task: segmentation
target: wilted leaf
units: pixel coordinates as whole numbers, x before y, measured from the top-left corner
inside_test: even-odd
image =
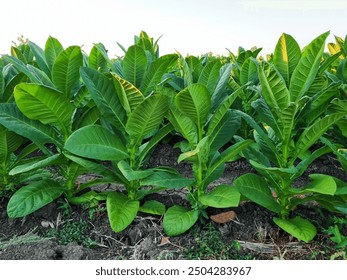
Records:
[[[210,216],[210,219],[215,222],[221,224],[230,222],[236,219],[237,216],[235,212],[233,211],[226,211],[228,212],[223,212],[219,214],[213,215]]]

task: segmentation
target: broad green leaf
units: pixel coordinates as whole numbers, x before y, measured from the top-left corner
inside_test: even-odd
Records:
[[[197,142],[198,135],[197,128],[194,122],[189,117],[184,114],[174,105],[171,106],[171,111],[169,114],[168,118],[174,127],[176,131],[180,133],[185,139],[187,139],[191,146],[193,146],[198,143]]]
[[[210,192],[200,196],[198,201],[204,205],[217,208],[221,208],[236,207],[239,205],[240,199],[240,194],[236,188],[228,185],[219,185],[214,189]]]
[[[262,164],[255,162],[257,161],[250,160],[250,164],[257,170],[259,171],[260,170],[265,171],[270,173],[279,175],[282,179],[283,178],[286,176],[288,176],[296,174],[297,170],[294,166],[292,166],[288,168],[270,167],[262,165]]]
[[[129,181],[139,180],[147,177],[153,174],[153,171],[149,169],[145,170],[133,170],[129,164],[129,163],[123,160],[121,160],[121,161],[117,163],[117,165],[123,176]]]
[[[95,70],[86,67],[82,67],[80,71],[83,80],[94,100],[99,110],[109,123],[113,124],[121,131],[125,131],[126,112],[122,106],[115,89],[113,82],[104,75]]]
[[[103,127],[98,125],[91,125],[89,126],[83,127],[73,133],[67,140],[65,145],[65,149],[74,154],[80,156],[94,159],[118,161],[129,157],[126,148],[117,135],[112,134],[110,131]]]
[[[203,68],[201,61],[195,56],[187,56],[185,59],[186,63],[190,70],[192,82],[190,83],[195,83],[197,82]]]
[[[106,204],[108,216],[111,227],[114,232],[120,232],[127,228],[132,222],[135,218],[139,210],[140,205],[139,201],[129,199],[128,197],[118,192],[110,192],[107,197]]]
[[[163,170],[164,171],[156,171],[151,175],[141,180],[140,185],[143,186],[154,186],[167,188],[171,189],[176,188],[181,188],[186,187],[192,184],[194,181],[193,179],[189,179],[181,176],[180,174],[171,172],[167,172]]]
[[[110,179],[113,182],[120,182],[121,184],[121,179],[117,178],[115,173],[107,168],[107,167],[101,164],[82,158],[66,153],[64,153],[64,156],[74,162],[81,166],[82,166],[87,170],[89,170]]]
[[[139,168],[140,167],[141,167],[145,160],[149,157],[151,152],[161,140],[171,132],[172,132],[174,128],[171,124],[166,124],[168,125],[163,126],[156,134],[151,137],[149,141],[141,146],[140,147],[140,154],[137,160]]]
[[[210,150],[210,147],[209,136],[207,136],[200,140],[195,149],[185,152],[180,155],[178,159],[178,163],[182,162],[184,160],[192,161],[196,161],[197,158],[199,158],[199,161],[202,162],[206,163],[207,162]]]
[[[272,128],[276,135],[279,140],[283,140],[284,136],[283,133],[283,129],[284,129],[281,125],[280,120],[278,120],[277,113],[281,114],[282,113],[278,111],[280,110],[271,111],[268,104],[267,104],[263,98],[260,98],[250,104],[256,110],[257,114],[257,120],[263,123]]]
[[[71,197],[68,198],[68,202],[71,204],[78,205],[83,205],[84,207],[93,208],[98,207],[96,206],[100,205],[100,201],[105,201],[107,197],[107,194],[105,193],[98,193],[94,191],[89,191],[80,195]]]
[[[126,127],[126,131],[134,141],[134,143],[140,144],[143,139],[153,135],[153,134],[159,127],[168,111],[169,107],[169,103],[167,97],[163,95],[152,95],[144,100],[141,104],[139,104],[131,114],[127,122]]]
[[[193,62],[192,57],[189,57],[185,59],[183,55],[179,54],[178,66],[182,73],[182,76],[184,80],[184,87],[185,87],[193,83],[193,74],[194,68],[193,70],[194,65]],[[191,64],[188,64],[189,63]]]
[[[71,128],[72,116],[74,112],[74,108],[68,99],[61,93],[51,88],[40,85],[32,84],[23,84],[16,85],[14,92],[15,99],[18,107],[28,118],[38,120],[44,124],[49,124],[57,126],[61,130],[64,135],[68,135]]]
[[[315,236],[317,232],[317,231],[314,225],[309,221],[298,216],[296,218],[290,219],[273,218],[274,222],[281,228],[296,238],[305,242],[308,242],[312,240]]]
[[[182,91],[176,95],[175,100],[176,105],[178,109],[191,119],[199,127],[197,128],[202,128],[206,121],[211,108],[211,97],[206,87],[205,87],[200,84],[192,84]]]
[[[35,76],[27,67],[22,61],[15,57],[6,55],[2,57],[4,58],[4,60],[14,65],[14,66],[18,71],[23,73],[29,78],[31,82],[36,83],[40,83],[40,82]]]
[[[114,63],[112,61],[108,56],[107,51],[105,47],[102,43],[98,43],[93,46],[98,49],[100,53],[103,57],[107,63],[108,67],[110,67],[111,70],[118,73],[119,74],[116,68]],[[121,76],[123,76],[122,74]]]
[[[231,62],[227,64],[223,65],[220,70],[218,82],[215,87],[213,92],[212,90],[211,92],[211,96],[212,108],[213,112],[227,96],[227,92],[225,90],[229,80],[231,76],[232,67]]]
[[[35,162],[31,162],[21,165],[19,165],[10,170],[9,175],[15,175],[26,172],[46,167],[53,164],[58,161],[61,156],[61,154],[55,154],[55,155],[45,158],[42,160]]]
[[[279,72],[285,81],[287,86],[289,86],[291,77],[301,57],[301,51],[299,45],[291,35],[283,33],[277,43],[274,53],[273,62],[275,67]]]
[[[52,72],[52,78],[53,82],[57,88],[59,90],[64,93],[67,97],[71,99],[74,93],[73,90],[76,85],[79,81],[80,75],[79,71],[81,66],[83,66],[83,58],[82,53],[80,47],[75,46],[71,46],[65,50],[60,53],[56,59],[53,65]]]
[[[249,82],[254,82],[256,81],[258,77],[257,70],[257,65],[252,58],[248,58],[243,64],[241,68],[240,75],[240,79],[241,85],[245,85]]]
[[[37,84],[39,84],[53,88],[55,88],[55,87],[48,76],[41,70],[31,65],[27,65],[28,72],[29,70],[35,78],[37,82]]]
[[[175,206],[169,208],[165,214],[164,216],[163,223],[163,227],[166,234],[170,236],[176,236],[181,234],[185,232],[191,228],[197,221],[199,216],[199,212],[196,210],[192,210],[179,206],[175,205]]]
[[[252,201],[264,207],[273,212],[278,213],[282,210],[281,206],[276,202],[268,185],[266,181],[261,177],[255,174],[249,173],[237,178],[234,182],[234,186],[237,187],[240,193]]]
[[[207,88],[208,92],[213,93],[217,85],[219,79],[221,64],[222,63],[218,60],[214,60],[216,61],[209,62],[203,69],[199,78],[198,83],[199,84],[204,86]]]
[[[113,76],[113,82],[118,95],[120,101],[127,114],[130,115],[133,110],[141,103],[143,102],[145,98],[144,97],[142,93],[132,84],[126,80],[123,79],[118,76],[114,75]]]
[[[162,215],[165,213],[166,209],[165,205],[162,203],[158,201],[152,200],[148,200],[150,201],[145,201],[145,203],[144,204],[140,206],[139,211],[143,212],[144,213],[156,215]]]
[[[26,82],[27,80],[26,76],[22,73],[19,73],[10,79],[5,88],[4,91],[2,98],[3,102],[13,102],[14,100],[14,94],[13,94],[15,86],[20,83],[22,82]]]
[[[335,54],[330,56],[320,65],[318,73],[319,75],[321,74],[330,67],[331,67],[334,62],[341,56],[341,52],[337,52],[339,53],[335,53]]]
[[[140,87],[139,86],[139,90],[145,95],[143,96],[148,96],[161,81],[163,75],[168,72],[168,69],[176,62],[178,58],[177,55],[173,54],[170,54],[162,56],[160,58],[151,63],[149,67],[146,71]]]
[[[29,44],[31,50],[35,57],[36,62],[40,69],[49,77],[51,77],[51,72],[47,64],[47,63],[44,52],[39,46],[34,43],[30,41],[28,44]]]
[[[211,176],[215,170],[225,163],[229,161],[234,159],[237,155],[252,144],[254,143],[253,141],[248,139],[234,144],[221,153],[221,154],[217,160],[210,166],[209,166],[207,171],[205,180],[208,180],[209,176]]]
[[[101,72],[101,73],[105,73],[108,72],[108,66],[107,62],[105,58],[98,48],[95,46],[93,46],[88,57],[88,67]]]
[[[291,101],[296,102],[301,99],[308,90],[313,82],[318,72],[321,60],[325,45],[325,41],[329,34],[329,31],[319,36],[310,43],[305,49],[293,73],[290,83],[289,89],[291,96]]]
[[[280,119],[282,127],[283,134],[283,138],[284,142],[283,143],[282,148],[287,148],[291,140],[292,140],[293,130],[295,126],[295,120],[297,109],[297,104],[293,103],[289,103],[291,104],[286,108],[280,112]]]
[[[56,38],[49,36],[49,37],[46,42],[44,52],[47,64],[51,72],[54,63],[59,54],[64,50],[63,46],[61,44]]]
[[[38,121],[32,120],[24,116],[22,112],[20,112],[17,106],[13,103],[7,103],[3,104],[0,104],[0,123],[11,131],[13,131],[22,136],[32,141],[38,145],[41,146],[47,143],[51,143],[55,144],[59,146],[59,138],[55,130],[49,125],[45,125]]]
[[[296,144],[296,156],[297,156],[303,153],[309,149],[312,145],[316,143],[321,136],[333,125],[339,120],[344,117],[345,114],[341,113],[338,113],[334,114],[328,115],[316,121],[310,126],[303,131]]]
[[[208,128],[207,135],[211,135],[214,131],[229,109],[230,107],[238,96],[242,93],[243,93],[243,87],[240,87],[223,101],[212,116],[210,121],[209,122]]]
[[[0,163],[1,161],[6,162],[8,158],[9,160],[10,154],[14,152],[21,146],[25,139],[21,136],[11,131],[9,131],[4,127],[0,124]]]
[[[7,206],[7,213],[10,218],[18,218],[26,216],[30,214],[43,207],[62,195],[65,190],[57,181],[48,179],[36,182],[35,182],[19,189],[11,198]]]
[[[259,79],[262,89],[262,95],[266,101],[269,106],[271,110],[277,110],[277,109],[281,110],[285,109],[289,106],[290,98],[289,92],[286,85],[285,81],[283,79],[273,67],[272,65],[264,61],[258,68]]]
[[[211,150],[218,150],[230,141],[235,134],[239,129],[241,124],[241,120],[240,116],[239,116],[230,110],[227,111],[227,112],[214,130],[212,135],[208,136],[210,137],[210,142]]]
[[[254,119],[247,114],[243,112],[238,110],[234,110],[234,112],[235,112],[241,116],[256,132],[260,137],[266,144],[267,148],[271,150],[273,154],[276,158],[277,162],[279,162],[281,157],[278,152],[276,147],[269,136],[268,136],[267,132],[264,131]]]
[[[309,176],[313,181],[306,186],[303,190],[303,192],[311,192],[323,194],[328,195],[334,195],[337,189],[337,186],[335,181],[333,177],[323,174],[310,174]]]
[[[77,130],[79,128],[89,125],[95,124],[99,119],[101,114],[99,110],[96,106],[87,109],[78,119],[74,121],[73,126],[73,130]]]
[[[14,46],[11,46],[11,56],[21,61],[22,62],[24,63],[22,64],[26,64],[28,63],[28,59],[27,58],[22,51],[18,48]],[[21,46],[27,48],[28,46],[29,50],[31,48],[27,45],[23,45]],[[33,58],[33,53],[32,55],[32,60]],[[30,51],[32,54],[31,50]]]
[[[132,45],[134,46],[129,47],[127,51],[123,60],[123,64],[124,74],[125,80],[129,81],[131,84],[138,88],[140,87],[143,77],[147,67],[147,57],[145,51],[140,47],[136,45]]]

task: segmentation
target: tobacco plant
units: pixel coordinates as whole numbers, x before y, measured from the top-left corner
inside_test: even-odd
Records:
[[[329,147],[318,142],[320,137],[332,126],[346,115],[347,101],[337,99],[339,83],[329,81],[319,74],[320,64],[325,41],[329,33],[324,33],[311,42],[305,49],[302,54],[296,41],[289,35],[283,33],[276,47],[272,63],[262,61],[258,66],[258,72],[261,88],[261,98],[253,102],[252,106],[257,114],[257,121],[242,112],[237,113],[254,128],[254,137],[257,143],[244,153],[252,165],[261,175],[251,174],[243,175],[235,180],[234,184],[243,196],[278,214],[273,220],[277,225],[298,239],[308,242],[316,235],[316,228],[311,222],[299,216],[293,217],[291,212],[300,204],[310,201],[332,201],[339,196],[340,184],[337,184],[333,177],[322,174],[313,174],[309,175],[312,181],[308,185],[301,187],[294,187],[295,180],[301,176],[312,162],[319,157],[332,151]],[[343,200],[337,198],[336,203],[343,204]],[[331,108],[330,112],[326,113],[327,106]]]
[[[138,211],[155,214],[161,214],[165,213],[165,207],[162,203],[155,201],[148,201],[141,205],[141,200],[147,195],[168,188],[175,188],[185,186],[190,183],[190,180],[182,177],[173,169],[164,167],[146,168],[146,163],[152,151],[162,138],[171,132],[173,128],[170,124],[162,125],[169,108],[169,100],[167,96],[154,92],[155,86],[160,83],[163,75],[171,65],[177,61],[177,55],[169,55],[163,56],[152,62],[148,60],[145,50],[139,46],[135,45],[129,47],[123,60],[122,66],[117,73],[108,74],[104,75],[97,71],[85,67],[80,70],[81,76],[101,114],[102,125],[92,125],[81,128],[72,134],[66,142],[65,149],[71,153],[86,158],[111,162],[114,176],[113,181],[124,185],[123,191],[111,191],[107,193],[107,211],[112,229],[116,232],[124,230],[135,218]]]
[[[28,45],[35,59],[35,66],[26,63],[27,59],[15,48],[17,57],[11,56],[4,57],[8,64],[15,68],[19,75],[24,75],[27,82],[23,82],[15,86],[13,93],[15,103],[9,103],[0,104],[0,123],[9,130],[28,139],[39,148],[44,156],[37,160],[32,159],[15,166],[7,173],[11,176],[21,176],[49,166],[56,168],[55,176],[62,179],[55,179],[43,177],[39,178],[35,181],[29,181],[12,196],[7,207],[8,215],[13,218],[25,216],[49,203],[63,194],[72,203],[80,203],[95,204],[89,195],[84,194],[76,199],[78,194],[88,188],[90,184],[79,185],[76,178],[86,171],[81,165],[71,160],[63,154],[64,143],[73,131],[81,126],[98,121],[98,113],[87,107],[88,101],[85,88],[79,81],[79,69],[83,64],[83,55],[79,46],[72,46],[64,50],[59,41],[51,37],[47,41],[45,51],[30,41]],[[98,170],[102,168],[95,164],[94,169]],[[93,198],[99,198],[95,194]]]
[[[245,148],[251,144],[252,140],[246,140],[226,148],[222,153],[218,150],[228,143],[239,128],[240,118],[231,112],[230,107],[241,91],[237,91],[232,94],[225,97],[223,95],[222,87],[215,87],[212,93],[208,90],[208,87],[204,85],[203,80],[208,85],[208,73],[203,71],[205,76],[200,79],[200,83],[192,83],[175,96],[170,111],[169,119],[177,132],[185,139],[176,145],[181,149],[182,153],[178,158],[178,162],[186,161],[192,164],[194,182],[186,188],[189,193],[187,197],[191,205],[191,209],[176,205],[168,209],[164,216],[163,225],[165,232],[169,235],[178,235],[186,231],[194,225],[198,219],[203,217],[208,218],[205,209],[209,206],[219,208],[224,208],[238,205],[240,197],[236,189],[228,185],[220,185],[209,191],[207,186],[222,175],[224,171],[224,166],[226,162],[231,161]],[[222,78],[218,79],[220,85],[227,82],[230,76],[221,71],[223,74]],[[220,103],[221,95],[225,98]]]

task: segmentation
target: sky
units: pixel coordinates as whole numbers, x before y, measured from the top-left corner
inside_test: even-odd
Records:
[[[57,38],[65,48],[72,45],[82,46],[83,50],[88,53],[94,43],[103,43],[108,50],[110,57],[120,56],[124,53],[117,45],[117,41],[127,48],[134,43],[134,35],[138,35],[142,29],[155,39],[159,38],[160,54],[179,52],[184,55],[199,55],[210,52],[221,55],[227,55],[227,48],[236,54],[239,46],[249,49],[255,46],[263,48],[261,55],[272,53],[279,38],[283,32],[293,36],[302,48],[319,35],[329,30],[331,34],[327,42],[334,42],[334,34],[344,38],[347,33],[347,0],[208,0],[70,0],[18,0],[14,1],[2,0],[0,7],[1,11],[0,54],[9,54],[11,45],[22,35],[43,48],[49,35]]]

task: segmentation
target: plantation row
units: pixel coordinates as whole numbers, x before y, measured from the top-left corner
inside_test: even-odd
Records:
[[[300,240],[308,242],[316,236],[316,228],[309,220],[292,215],[292,211],[299,205],[313,200],[330,211],[347,213],[347,183],[326,174],[310,174],[310,184],[299,188],[293,186],[313,161],[326,154],[333,153],[347,171],[346,139],[347,135],[347,42],[336,36],[336,43],[328,44],[329,53],[323,53],[329,33],[321,34],[302,50],[290,35],[282,34],[272,54],[265,59],[257,57],[261,49],[247,50],[240,48],[238,54],[221,57],[206,55],[199,57],[174,54],[160,56],[157,42],[143,32],[127,50],[120,45],[125,55],[111,60],[104,46],[96,43],[88,56],[77,45],[64,49],[57,39],[49,37],[43,50],[32,42],[24,42],[11,48],[11,54],[0,57],[0,195],[11,196],[6,210],[11,218],[24,217],[62,196],[70,203],[93,207],[105,200],[111,228],[116,232],[124,230],[140,212],[164,216],[163,227],[167,235],[179,235],[191,228],[199,219],[209,218],[205,211],[207,207],[225,208],[238,206],[241,200],[251,200],[276,213],[274,221],[279,227]],[[185,178],[174,169],[166,167],[147,168],[147,162],[158,143],[175,135],[182,140],[174,146],[182,150],[177,162],[186,161],[192,165],[192,178]],[[208,185],[223,175],[225,163],[237,160],[241,157],[246,158],[257,172],[243,175],[234,180],[233,185],[220,185],[210,190]],[[167,209],[161,202],[143,199],[150,194],[174,188],[186,188],[190,208],[176,205]],[[104,183],[118,183],[125,187],[122,191],[99,192],[90,188]],[[97,174],[96,179],[81,184],[77,181],[81,174]]]

